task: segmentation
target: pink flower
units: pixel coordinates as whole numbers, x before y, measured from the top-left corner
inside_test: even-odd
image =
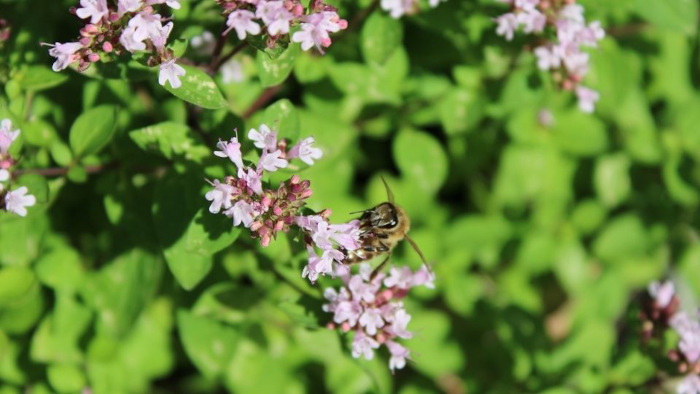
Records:
[[[10,119],[3,119],[0,123],[0,158],[3,156],[8,154],[9,149],[14,140],[18,137],[20,133],[20,129],[12,130],[12,124]]]
[[[369,360],[373,359],[374,355],[373,349],[379,348],[379,343],[375,340],[365,334],[361,331],[356,331],[355,336],[353,339],[352,348],[352,356],[355,358],[359,358],[361,355],[365,357],[365,359]]]
[[[244,227],[249,228],[253,221],[259,214],[254,208],[254,206],[250,204],[243,200],[240,200],[233,205],[233,207],[226,211],[225,214],[233,218],[234,226],[238,226],[242,223]]]
[[[559,68],[561,64],[561,59],[559,53],[558,47],[552,46],[553,47],[541,46],[535,49],[534,53],[537,59],[538,68],[544,71]]]
[[[126,50],[132,53],[138,51],[145,50],[146,46],[144,42],[145,37],[141,38],[136,34],[137,30],[136,26],[129,25],[122,32],[120,36],[119,41]]]
[[[161,53],[164,49],[168,38],[171,31],[173,27],[173,22],[170,22],[164,26],[155,25],[150,38],[153,44]]]
[[[118,0],[118,16],[120,17],[129,12],[135,12],[139,10],[143,5],[143,0]]]
[[[281,34],[285,34],[289,33],[290,23],[294,19],[294,15],[285,8],[283,1],[272,1],[270,0],[257,5],[256,16],[262,20],[267,26],[267,30],[270,35],[275,36]]]
[[[90,23],[94,24],[97,23],[108,16],[109,12],[107,5],[105,0],[80,0],[81,8],[76,9],[76,15],[82,19],[90,18]]]
[[[264,151],[259,163],[258,168],[262,168],[269,172],[273,172],[278,169],[287,167],[288,163],[285,159],[281,158],[282,154],[281,150],[277,150],[271,153],[269,153]]]
[[[673,298],[675,294],[675,287],[672,281],[666,281],[662,283],[655,281],[648,285],[648,291],[656,303],[659,308],[665,308],[669,305]]]
[[[314,165],[314,160],[317,160],[321,158],[323,154],[321,150],[312,146],[315,141],[313,137],[309,137],[302,140],[295,145],[287,154],[287,158],[290,159],[298,157],[304,162],[310,165]]]
[[[260,34],[261,30],[260,25],[253,21],[255,14],[247,10],[236,10],[229,14],[226,23],[228,27],[223,34],[226,34],[235,28],[238,38],[241,40],[245,39],[247,33],[254,35]]]
[[[383,327],[385,323],[382,317],[380,310],[375,308],[366,308],[362,314],[359,320],[359,324],[364,327],[366,333],[373,336],[377,333],[377,329]]]
[[[52,69],[57,72],[66,68],[72,63],[78,60],[79,56],[76,52],[83,48],[82,44],[78,42],[60,43],[56,42],[54,46],[49,51],[49,55],[56,58],[56,61],[52,64]]]
[[[356,275],[351,277],[350,281],[348,282],[347,286],[353,296],[353,299],[361,300],[370,303],[375,301],[376,293],[379,288],[379,284],[366,283],[360,276]]]
[[[407,289],[411,287],[413,282],[413,271],[409,267],[403,266],[405,267],[391,267],[389,276],[384,280],[384,285],[387,287],[396,287],[400,289]]]
[[[35,205],[36,199],[34,195],[27,194],[28,188],[23,186],[15,190],[8,192],[5,196],[5,209],[9,212],[11,212],[23,217],[28,213],[26,208]]]
[[[241,145],[238,141],[237,137],[231,137],[230,142],[220,141],[216,144],[219,151],[214,151],[214,155],[224,158],[228,158],[236,165],[238,169],[242,169],[244,167],[242,159]]]
[[[251,168],[249,168],[245,172],[242,166],[238,166],[238,178],[246,181],[247,187],[251,189],[256,195],[261,195],[263,191],[262,186],[262,175],[257,172]]]
[[[700,378],[698,375],[691,373],[685,377],[681,383],[677,386],[676,391],[679,394],[700,394]]]
[[[595,108],[595,104],[599,99],[599,93],[594,90],[581,86],[576,87],[576,94],[578,98],[579,102],[579,106],[580,110],[586,113],[592,113]]]
[[[412,280],[412,286],[424,286],[430,289],[434,289],[435,287],[434,283],[435,277],[434,273],[430,271],[426,265],[422,265],[419,270],[414,273]]]
[[[505,37],[507,41],[512,41],[514,34],[518,27],[518,20],[515,14],[511,13],[507,13],[495,19],[498,25],[497,28],[496,33],[501,36]]]
[[[332,240],[340,246],[349,251],[355,250],[360,247],[360,243],[359,239],[361,233],[359,220],[354,220],[350,222],[342,224],[334,224],[329,226],[330,233],[329,236]]]
[[[405,339],[410,339],[414,335],[409,331],[407,330],[407,326],[411,319],[411,317],[402,306],[395,309],[393,316],[387,320],[391,321],[391,326],[389,330],[394,336]]]
[[[180,0],[148,0],[147,3],[149,5],[157,4],[161,4],[165,3],[168,6],[174,9],[180,9],[181,5],[180,4]]]
[[[415,5],[413,0],[381,0],[380,7],[384,10],[389,12],[391,17],[397,19],[405,14],[409,13],[413,10]]]
[[[259,131],[253,128],[254,129],[249,130],[248,137],[250,140],[254,141],[254,146],[260,149],[263,149],[271,152],[277,149],[277,132],[272,132],[268,126],[262,123],[259,127]]]
[[[547,20],[545,15],[534,9],[518,13],[517,18],[518,22],[523,25],[523,31],[526,33],[539,33],[543,31]]]
[[[184,76],[186,72],[185,69],[175,63],[175,59],[171,59],[162,63],[159,68],[159,77],[158,81],[161,86],[164,86],[166,81],[170,82],[171,87],[175,89],[181,87],[182,83],[179,78],[180,76]]]
[[[314,46],[323,54],[322,48],[330,46],[331,42],[329,33],[337,32],[347,27],[347,22],[340,19],[336,12],[325,11],[306,16],[301,24],[301,30],[296,32],[292,36],[292,41],[301,43],[301,48],[305,51]]]
[[[214,190],[209,191],[205,195],[206,200],[213,201],[209,208],[210,213],[219,213],[223,205],[224,210],[231,208],[232,204],[231,196],[236,192],[236,188],[230,185],[221,183],[217,180],[213,181]]]
[[[410,351],[403,346],[393,341],[387,341],[386,345],[390,352],[391,356],[389,363],[389,366],[393,374],[396,369],[401,369],[405,367],[406,361],[410,355]]]

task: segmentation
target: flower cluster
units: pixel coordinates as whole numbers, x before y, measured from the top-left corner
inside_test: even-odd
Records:
[[[306,10],[300,0],[216,0],[222,5],[228,29],[223,32],[226,34],[234,30],[241,41],[249,35],[254,36],[264,33],[267,35],[267,47],[274,47],[279,40],[288,39],[301,44],[301,48],[306,51],[315,46],[323,54],[323,49],[331,45],[330,33],[335,33],[347,27],[347,21],[341,19],[334,7],[327,5],[321,0],[312,0],[309,6]],[[289,36],[292,30],[297,24],[300,28]]]
[[[14,130],[10,119],[5,119],[0,122],[0,210],[4,209],[5,211],[14,213],[20,216],[26,216],[28,207],[35,205],[37,199],[32,195],[28,193],[27,187],[23,186],[11,191],[2,183],[10,181],[10,173],[9,169],[15,164],[15,161],[8,151],[10,147],[20,134],[19,128]]]
[[[360,221],[356,220],[342,224],[329,224],[328,219],[331,210],[324,210],[321,214],[306,216],[296,216],[295,223],[305,235],[304,239],[308,255],[308,262],[302,273],[303,278],[308,277],[313,284],[320,275],[341,276],[348,273],[348,267],[342,264],[347,256],[347,252],[360,248]],[[321,249],[321,255],[317,254],[315,247]]]
[[[700,393],[700,323],[697,311],[691,314],[680,310],[680,301],[675,292],[675,286],[671,281],[662,282],[654,282],[650,284],[648,290],[651,300],[640,314],[643,321],[643,337],[646,341],[654,334],[661,335],[663,329],[671,328],[677,333],[680,339],[677,348],[670,351],[668,355],[669,359],[678,364],[678,371],[687,375],[677,387],[677,393]]]
[[[572,1],[530,0],[496,0],[512,5],[512,11],[502,15],[495,19],[497,23],[497,34],[503,36],[509,41],[513,39],[515,32],[519,29],[528,34],[543,34],[548,27],[553,30],[555,38],[546,41],[534,49],[534,53],[537,58],[538,67],[544,71],[551,71],[555,79],[563,89],[575,92],[577,97],[580,110],[587,113],[592,113],[599,98],[598,92],[579,84],[589,71],[589,54],[581,50],[585,47],[597,47],[598,42],[606,35],[598,20],[587,24],[585,19],[583,6]]]
[[[242,158],[241,145],[236,136],[227,141],[220,141],[217,145],[218,151],[213,152],[216,156],[229,159],[237,166],[237,175],[225,177],[224,181],[215,180],[210,184],[215,188],[207,193],[204,198],[212,202],[208,210],[212,213],[221,213],[232,218],[235,226],[242,225],[251,230],[254,238],[259,238],[262,246],[266,248],[279,231],[288,232],[305,201],[312,193],[309,180],[301,180],[297,174],[282,182],[277,189],[263,188],[262,179],[265,172],[269,173],[288,166],[288,160],[297,158],[310,165],[322,156],[320,149],[313,147],[314,140],[311,136],[301,141],[289,150],[286,149],[286,141],[277,139],[277,134],[263,123],[258,130],[251,128],[247,137],[254,142],[254,146],[262,150],[258,163],[254,166],[245,165]]]
[[[84,71],[92,64],[111,54],[120,55],[125,52],[133,53],[147,50],[151,54],[147,61],[148,66],[159,66],[159,84],[164,85],[167,80],[174,89],[182,86],[179,78],[185,74],[185,70],[175,63],[176,59],[172,50],[166,48],[166,43],[173,27],[173,22],[163,23],[166,19],[156,12],[154,6],[164,3],[172,8],[180,8],[179,0],[118,0],[116,7],[108,5],[106,0],[80,0],[80,8],[70,10],[80,18],[86,20],[86,24],[80,31],[80,38],[75,42],[60,43],[56,41],[48,53],[57,59],[53,65],[53,71],[60,71],[77,62],[77,71]]]
[[[380,6],[383,10],[388,12],[392,17],[396,19],[400,18],[404,15],[409,15],[418,12],[418,0],[381,0]],[[428,3],[431,8],[437,7],[440,3],[447,0],[429,0]]]
[[[329,302],[323,306],[324,311],[334,314],[333,322],[327,326],[331,329],[339,328],[343,332],[353,331],[352,354],[356,359],[362,356],[369,360],[374,357],[374,350],[385,344],[390,354],[389,368],[393,371],[404,367],[407,359],[410,359],[410,351],[402,345],[396,339],[409,339],[414,335],[406,328],[412,317],[405,311],[402,301],[410,289],[417,286],[425,286],[432,289],[434,277],[425,265],[415,272],[407,267],[392,267],[388,276],[380,272],[373,274],[371,266],[367,262],[360,265],[358,274],[346,274],[342,276],[343,286],[338,290],[327,288],[323,294]]]

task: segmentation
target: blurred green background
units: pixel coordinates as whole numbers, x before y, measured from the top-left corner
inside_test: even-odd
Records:
[[[690,300],[700,291],[700,50],[697,0],[582,0],[588,20],[600,20],[609,33],[599,48],[591,51],[592,68],[584,83],[601,92],[594,115],[579,113],[573,95],[556,89],[548,73],[538,72],[533,55],[522,48],[533,43],[521,33],[511,44],[495,35],[493,19],[507,10],[498,2],[453,0],[398,21],[379,10],[337,36],[325,56],[288,49],[282,62],[249,48],[236,56],[245,71],[242,82],[226,83],[215,77],[227,104],[222,109],[204,110],[189,106],[156,84],[156,74],[95,67],[89,76],[49,71],[52,60],[38,42],[72,41],[82,24],[67,12],[73,1],[0,0],[0,16],[12,23],[12,34],[0,52],[0,118],[11,117],[22,130],[22,169],[57,167],[70,169],[61,176],[23,175],[17,183],[28,185],[41,201],[26,218],[0,214],[0,393],[145,393],[449,392],[632,393],[668,387],[656,364],[638,345],[635,295],[653,280],[671,275],[683,283]],[[370,362],[351,358],[346,337],[324,328],[330,316],[322,312],[321,287],[335,284],[327,279],[312,287],[299,277],[306,253],[290,233],[263,250],[246,233],[231,229],[229,219],[208,214],[204,178],[221,178],[230,170],[210,155],[216,140],[261,124],[278,122],[282,136],[292,139],[313,135],[325,153],[322,161],[297,173],[312,182],[311,209],[331,208],[335,223],[353,218],[350,213],[385,200],[380,176],[385,176],[413,222],[411,234],[434,265],[436,289],[415,291],[405,300],[415,337],[405,343],[414,356],[405,369],[391,375],[384,352]],[[223,20],[214,1],[183,1],[171,38],[189,38],[206,30],[218,33]],[[97,129],[117,126],[102,149],[80,153],[69,139],[79,115]],[[352,21],[370,1],[337,1],[341,16]],[[402,244],[392,262],[418,267],[419,257]],[[260,111],[242,118],[264,91],[271,97]],[[551,111],[555,123],[546,127],[538,121],[541,110]],[[265,74],[261,65],[273,61],[280,74]],[[184,57],[201,59],[189,48]]]

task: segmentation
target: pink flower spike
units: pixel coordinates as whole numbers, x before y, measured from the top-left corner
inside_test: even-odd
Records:
[[[228,158],[236,165],[239,170],[244,167],[242,159],[241,145],[238,141],[237,137],[231,137],[230,142],[220,141],[216,144],[219,151],[214,151],[214,155],[224,158]]]
[[[14,140],[18,137],[20,133],[19,129],[12,130],[12,124],[10,119],[3,119],[0,123],[0,157],[7,155],[10,147]]]
[[[256,35],[260,34],[261,30],[260,25],[254,21],[255,15],[253,12],[246,10],[236,10],[229,14],[226,23],[228,27],[222,34],[228,34],[234,28],[239,39],[240,40],[244,40],[247,34]]]
[[[301,160],[309,165],[313,165],[315,160],[319,159],[323,156],[323,152],[318,148],[312,146],[315,142],[314,137],[309,137],[302,140],[298,143],[288,152],[287,157],[289,159],[296,158],[300,158]]]
[[[11,212],[23,217],[27,215],[27,209],[25,208],[35,205],[36,201],[35,196],[28,194],[27,195],[28,189],[24,186],[9,192],[5,196],[5,209],[9,212]]]
[[[175,89],[181,87],[182,83],[178,77],[186,75],[185,69],[175,63],[175,59],[170,59],[160,65],[159,69],[160,69],[158,82],[161,86],[165,86],[165,81],[169,82],[172,88]]]
[[[76,15],[82,19],[90,18],[90,23],[94,24],[100,21],[104,18],[106,18],[109,13],[109,10],[106,3],[106,0],[80,0],[81,8],[76,9]]]

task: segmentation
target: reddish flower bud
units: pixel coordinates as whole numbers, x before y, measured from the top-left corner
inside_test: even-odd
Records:
[[[109,42],[108,41],[103,43],[102,48],[105,53],[108,53],[112,52],[113,48],[113,45]]]

